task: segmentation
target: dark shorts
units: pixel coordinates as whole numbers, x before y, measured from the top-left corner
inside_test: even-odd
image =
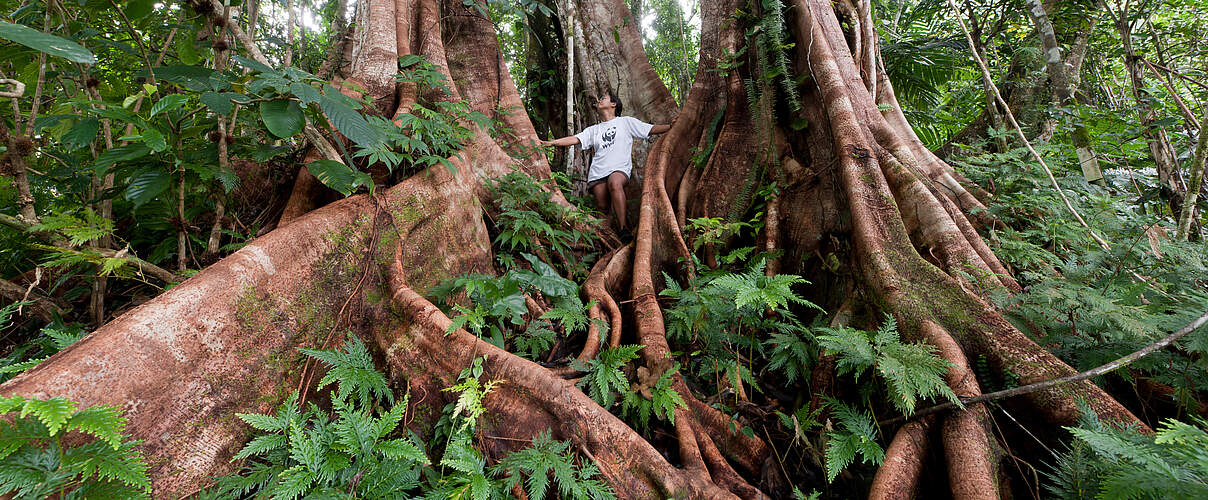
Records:
[[[607,176],[591,181],[587,182],[587,189],[588,191],[592,190],[595,186],[606,182],[613,173],[622,173],[622,175],[625,175],[625,183],[627,183],[629,179],[629,176],[623,172],[618,170],[611,173]]]

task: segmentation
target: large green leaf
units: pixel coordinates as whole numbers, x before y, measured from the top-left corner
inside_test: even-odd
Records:
[[[336,99],[325,95],[319,101],[320,107],[331,124],[343,135],[364,148],[374,148],[382,141],[382,136],[379,130],[370,125],[360,113]]]
[[[188,100],[187,96],[180,94],[171,94],[163,97],[152,106],[150,110],[150,116],[153,117],[158,114],[177,109],[184,105]]]
[[[101,153],[97,158],[93,165],[96,170],[98,176],[105,176],[109,168],[121,161],[127,161],[140,158],[147,155],[151,151],[148,147],[142,143],[135,143],[127,145],[111,148]]]
[[[312,86],[299,82],[294,82],[290,84],[290,91],[300,100],[303,105],[308,105],[311,103],[319,102],[322,96],[319,91]]]
[[[97,135],[100,125],[99,119],[93,117],[86,117],[75,123],[72,127],[61,139],[63,143],[69,151],[74,151],[87,145],[93,141]]]
[[[178,37],[176,44],[177,54],[181,61],[187,65],[196,65],[200,60],[195,45],[195,34],[187,32],[187,36]]]
[[[156,0],[131,0],[126,5],[124,10],[127,17],[132,20],[140,19],[151,13],[154,9],[154,4]]]
[[[22,25],[0,21],[0,38],[8,40],[45,53],[50,55],[64,58],[74,62],[86,64],[95,64],[96,60],[93,54],[85,48],[74,42],[61,37],[44,33]]]
[[[356,170],[342,163],[332,160],[319,160],[308,164],[309,171],[325,185],[348,196],[358,187],[364,185],[372,188],[373,183],[371,178],[367,173]]]
[[[142,141],[151,149],[155,152],[162,152],[168,148],[165,135],[155,128],[149,128],[142,133]]]
[[[159,79],[183,86],[191,90],[198,91],[211,90],[212,83],[211,78],[217,76],[222,76],[212,69],[199,66],[181,65],[166,66],[158,67],[154,69],[155,76]]]
[[[236,99],[244,101],[249,98],[242,94],[231,92],[205,92],[200,97],[200,101],[218,114],[225,115],[231,113],[234,105],[231,99]]]
[[[301,132],[305,123],[305,117],[301,108],[296,101],[280,99],[260,103],[260,110],[261,116],[268,130],[278,137],[285,138],[291,137]]]
[[[138,207],[152,200],[157,196],[168,188],[171,181],[171,177],[169,173],[161,170],[152,170],[140,174],[132,179],[125,193],[125,198],[133,203]]]
[[[247,68],[263,73],[271,75],[280,76],[280,73],[268,66],[257,61],[239,56],[233,56],[232,59],[237,63]]]

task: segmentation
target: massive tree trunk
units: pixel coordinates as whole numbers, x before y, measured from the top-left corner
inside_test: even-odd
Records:
[[[546,428],[592,458],[620,497],[751,498],[787,496],[773,449],[762,440],[731,431],[731,419],[706,403],[676,375],[674,387],[686,400],[666,434],[672,448],[661,450],[552,370],[498,349],[461,330],[445,336],[449,320],[422,295],[441,279],[472,272],[492,272],[492,254],[483,212],[492,200],[482,181],[518,168],[538,178],[550,174],[544,158],[509,156],[536,135],[525,113],[499,114],[498,109],[523,109],[496,45],[491,22],[457,0],[372,0],[362,3],[354,56],[342,79],[354,80],[390,113],[424,97],[393,82],[400,54],[421,54],[449,75],[454,96],[515,131],[517,143],[493,139],[481,130],[454,161],[455,174],[440,165],[378,193],[344,199],[301,215],[167,292],[118,318],[38,367],[0,386],[0,393],[73,398],[86,405],[107,404],[123,408],[150,464],[157,498],[187,494],[233,467],[229,460],[249,433],[234,413],[267,411],[293,391],[318,381],[295,347],[334,347],[344,335],[358,335],[376,348],[399,393],[410,391],[416,430],[433,421],[453,394],[442,391],[474,357],[486,355],[485,376],[507,381],[483,402],[492,418],[483,419],[482,446],[493,458]],[[653,145],[646,159],[635,242],[605,254],[588,279],[584,292],[601,306],[593,315],[611,320],[608,343],[643,343],[641,363],[656,371],[672,356],[657,295],[663,272],[685,276],[688,250],[681,232],[685,218],[741,213],[751,197],[743,191],[761,180],[777,179],[780,193],[769,204],[763,248],[785,250],[779,270],[810,275],[824,304],[827,289],[855,288],[862,308],[893,314],[906,337],[932,343],[954,364],[947,380],[962,397],[981,393],[967,360],[982,356],[993,372],[1012,372],[1025,384],[1074,372],[1010,324],[985,297],[989,289],[1020,289],[978,233],[968,210],[982,206],[957,173],[923,146],[905,120],[884,72],[874,36],[848,38],[841,27],[867,24],[870,1],[841,17],[828,0],[790,1],[794,71],[809,75],[796,91],[808,127],[799,132],[779,125],[770,92],[751,102],[745,84],[763,78],[753,50],[742,51],[749,28],[736,0],[704,2],[699,71],[675,126]],[[943,431],[932,448],[946,456],[955,497],[992,497],[1002,490],[988,408],[974,406],[901,428],[873,491],[884,497],[906,497],[917,480],[930,426]],[[1074,423],[1080,399],[1107,421],[1145,425],[1097,386],[1087,382],[1027,395],[1017,403],[1051,424]],[[586,78],[602,78],[615,71],[632,93],[629,105],[649,109],[655,122],[670,117],[669,97],[642,56]],[[612,18],[629,12],[585,2],[578,9],[593,28],[620,26]],[[837,274],[806,258],[820,250],[848,253],[847,264]],[[621,39],[617,46],[642,52],[634,30],[604,31]],[[601,345],[584,338],[580,359],[595,356]],[[690,161],[695,147],[708,152],[702,167]],[[575,55],[601,62],[598,51]]]

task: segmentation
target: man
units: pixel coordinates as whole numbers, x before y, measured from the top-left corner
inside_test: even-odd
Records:
[[[610,89],[606,94],[597,100],[595,107],[603,121],[587,128],[578,134],[550,141],[540,140],[542,146],[568,146],[579,145],[581,150],[594,149],[588,177],[588,188],[592,193],[601,212],[614,215],[618,232],[626,232],[626,197],[624,188],[629,179],[632,168],[632,146],[634,138],[646,139],[651,135],[666,133],[672,124],[651,125],[629,116],[618,116],[622,110],[621,102]]]

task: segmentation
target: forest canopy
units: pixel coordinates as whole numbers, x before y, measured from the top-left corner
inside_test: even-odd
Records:
[[[993,0],[0,0],[0,496],[19,498],[960,498],[1208,498],[1208,185],[1208,25],[1208,4],[1198,0]],[[612,111],[653,127],[633,140],[632,169],[619,178],[592,178],[593,151],[558,141],[612,118]]]

